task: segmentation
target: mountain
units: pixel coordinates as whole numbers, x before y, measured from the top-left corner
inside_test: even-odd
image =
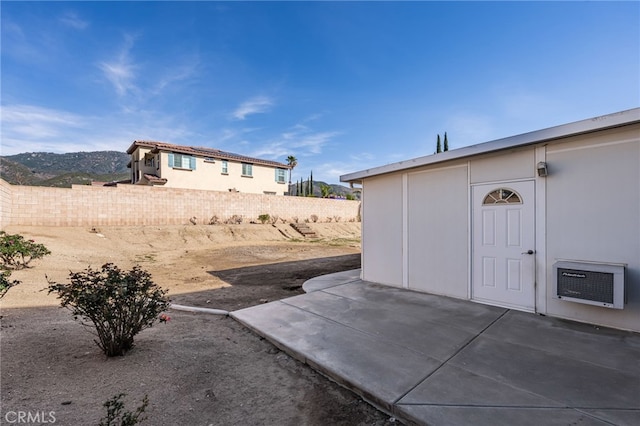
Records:
[[[342,185],[332,184],[328,184],[322,181],[317,181],[313,180],[313,197],[322,197],[323,194],[322,189],[323,186],[329,186],[329,198],[347,198],[360,199],[360,190],[354,190],[348,187]],[[290,194],[297,194],[297,183],[292,183],[289,187]],[[303,181],[303,185],[307,185],[307,181]]]
[[[18,154],[0,157],[0,176],[10,184],[63,187],[69,187],[73,184],[89,184],[93,181],[109,182],[128,179],[130,175],[127,165],[131,157],[126,153],[115,151],[98,151],[94,152],[80,152],[59,154],[39,152]]]
[[[0,177],[11,184],[20,185],[59,187],[71,187],[72,184],[89,185],[92,181],[107,182],[126,180],[130,178],[130,170],[126,167],[131,158],[128,154],[116,151],[98,151],[94,152],[79,152],[60,154],[40,152],[26,153],[0,157]],[[359,192],[342,185],[330,184],[320,181],[313,181],[313,195],[321,198],[323,185],[329,186],[330,197],[335,198],[350,197],[359,198]],[[292,184],[289,188],[291,194],[296,194],[296,184]]]

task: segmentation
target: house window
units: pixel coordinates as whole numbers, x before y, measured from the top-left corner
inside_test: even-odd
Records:
[[[147,154],[145,154],[144,159],[144,165],[147,167],[154,167],[155,165],[155,156]]]
[[[181,154],[170,153],[168,156],[168,163],[169,167],[176,168],[191,170],[195,170],[196,166],[196,158],[192,156]]]
[[[204,162],[209,163],[215,163],[215,159],[210,157],[205,157],[204,160]]]
[[[502,204],[521,204],[522,202],[520,196],[515,192],[511,190],[503,188],[501,188],[493,191],[486,196],[483,201],[483,205]]]
[[[228,174],[228,161],[226,160],[222,160],[221,163],[221,168],[222,166],[221,173],[224,174]]]
[[[286,172],[285,169],[283,169],[277,168],[279,169],[275,169],[275,181],[279,183],[285,183],[286,176]]]
[[[244,163],[242,163],[242,176],[251,177],[252,177],[252,164]]]

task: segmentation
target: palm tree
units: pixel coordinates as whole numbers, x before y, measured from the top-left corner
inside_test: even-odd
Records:
[[[286,160],[287,160],[287,163],[290,167],[289,172],[289,185],[291,185],[292,170],[297,166],[297,159],[295,156],[291,155],[289,155]]]
[[[332,190],[331,186],[330,186],[326,184],[321,184],[320,187],[321,193],[321,197],[324,198],[328,198],[331,194]]]

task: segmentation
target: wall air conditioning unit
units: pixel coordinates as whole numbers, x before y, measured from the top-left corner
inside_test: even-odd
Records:
[[[555,296],[563,300],[617,309],[623,309],[625,301],[625,279],[626,265],[578,261],[560,260],[553,265]]]

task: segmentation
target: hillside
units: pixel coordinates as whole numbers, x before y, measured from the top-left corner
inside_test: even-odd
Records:
[[[40,152],[26,153],[0,157],[0,177],[11,184],[20,185],[58,187],[71,187],[72,184],[87,185],[94,181],[107,182],[126,180],[130,178],[130,170],[126,167],[131,158],[128,154],[116,151],[97,151],[93,152],[79,152],[60,154]],[[313,196],[322,197],[322,186],[326,185],[330,188],[329,193],[331,197],[345,197],[350,196],[359,197],[359,193],[343,185],[330,184],[320,181],[313,181]],[[289,189],[292,194],[296,194],[296,184],[291,184]]]
[[[98,151],[94,152],[80,152],[60,154],[48,153],[23,153],[10,156],[0,157],[0,176],[10,184],[59,187],[69,187],[73,184],[89,184],[93,181],[102,181],[107,182],[128,179],[131,174],[126,166],[131,157],[125,153],[116,151]]]

